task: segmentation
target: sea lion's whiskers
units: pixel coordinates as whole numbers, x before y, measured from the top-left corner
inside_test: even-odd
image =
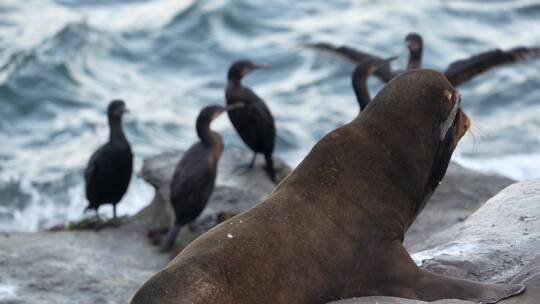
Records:
[[[472,139],[473,143],[473,150],[476,150],[477,146],[478,143],[483,141],[486,137],[487,129],[489,129],[488,127],[484,126],[482,122],[477,122],[479,121],[475,120],[475,124],[471,123],[471,127],[469,128],[465,134],[465,136],[470,135]]]
[[[481,122],[475,121],[475,124],[471,126],[471,128],[467,131],[470,132],[473,137],[473,139],[477,139],[480,141],[481,141],[487,137],[487,135],[489,127],[488,127]]]

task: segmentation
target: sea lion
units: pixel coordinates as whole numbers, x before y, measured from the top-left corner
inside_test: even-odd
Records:
[[[318,142],[293,172],[280,183],[272,195],[254,207],[226,221],[204,234],[188,246],[164,269],[148,280],[134,295],[131,304],[166,303],[236,303],[295,303],[318,304],[343,298],[384,295],[431,301],[446,298],[453,298],[492,303],[519,293],[525,288],[521,285],[487,284],[440,276],[419,269],[402,245],[405,233],[445,174],[453,150],[470,125],[469,119],[460,108],[460,96],[442,74],[427,70],[413,70],[397,77],[386,85],[366,108],[350,123],[331,132]]]

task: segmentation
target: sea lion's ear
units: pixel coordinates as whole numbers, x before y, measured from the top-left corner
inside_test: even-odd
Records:
[[[440,128],[440,140],[443,141],[448,131],[453,124],[455,120],[458,111],[461,105],[461,96],[457,91],[455,97],[456,99],[449,114],[445,120],[441,123]],[[447,91],[445,95],[449,99],[450,103],[454,97],[453,93],[449,91]]]

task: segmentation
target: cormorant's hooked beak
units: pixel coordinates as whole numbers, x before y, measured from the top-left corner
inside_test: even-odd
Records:
[[[130,113],[130,110],[126,107],[125,106],[121,108],[114,111],[114,114],[117,116],[121,116],[123,114]]]
[[[211,120],[213,120],[215,119],[223,113],[226,112],[239,108],[244,107],[244,104],[242,103],[238,103],[234,104],[223,107],[217,111],[213,113]]]
[[[271,67],[270,65],[264,64],[252,64],[252,65],[245,67],[242,72],[242,77],[250,73],[255,70],[260,69],[267,69]]]
[[[378,66],[381,66],[385,64],[386,63],[388,63],[397,59],[398,59],[398,56],[393,56],[382,60],[380,65]]]
[[[371,73],[375,72],[376,71],[392,61],[396,60],[398,57],[399,56],[394,56],[382,60],[373,66]]]
[[[267,69],[271,68],[271,66],[267,64],[257,64],[253,66],[253,70],[258,69]]]

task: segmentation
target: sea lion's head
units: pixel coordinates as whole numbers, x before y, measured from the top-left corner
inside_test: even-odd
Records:
[[[471,123],[468,117],[461,108],[461,96],[442,73],[430,70],[418,69],[403,73],[395,78],[386,85],[360,115],[359,119],[370,125],[370,129],[376,131],[383,142],[388,155],[387,159],[389,172],[393,172],[390,178],[393,183],[399,183],[414,201],[413,218],[419,213],[444,176],[452,154],[458,143],[470,127]]]

